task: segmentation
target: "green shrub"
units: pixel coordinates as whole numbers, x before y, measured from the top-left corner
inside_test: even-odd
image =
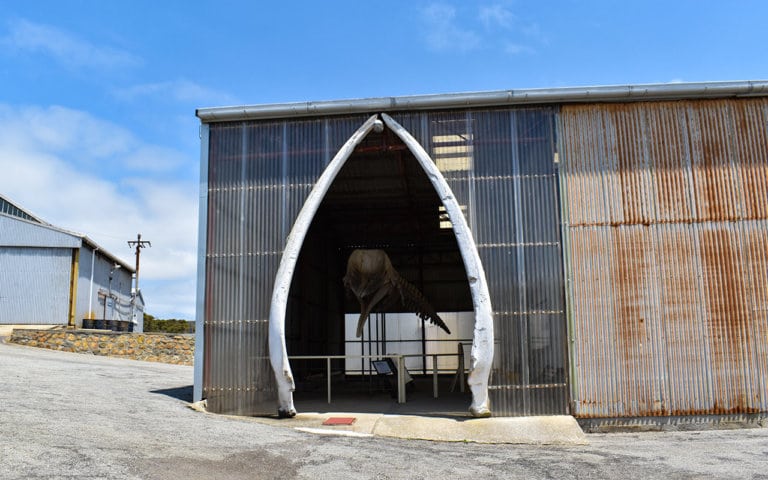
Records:
[[[144,313],[144,332],[182,333],[194,333],[195,329],[195,323],[188,321],[176,319],[156,319],[154,316]]]

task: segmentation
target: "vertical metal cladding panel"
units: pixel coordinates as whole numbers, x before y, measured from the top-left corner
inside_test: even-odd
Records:
[[[567,411],[565,323],[561,253],[558,181],[554,162],[555,152],[554,109],[533,109],[435,112],[397,115],[397,120],[417,138],[434,160],[453,190],[473,232],[486,273],[494,310],[496,344],[494,366],[490,387],[492,408],[495,415],[559,414]]]
[[[742,212],[737,177],[738,159],[733,158],[730,140],[735,128],[730,119],[730,107],[733,102],[723,101],[712,101],[701,105],[690,104],[687,110],[691,139],[691,155],[694,177],[695,196],[698,208],[696,221],[708,221],[737,220],[742,218]]]
[[[608,417],[768,412],[768,323],[766,266],[768,150],[766,136],[767,100],[719,100],[571,106],[562,107],[560,123],[566,229],[569,248],[566,253],[574,342],[571,353],[573,414],[582,417]]]
[[[768,218],[768,177],[765,165],[760,158],[764,159],[768,150],[768,99],[756,99],[752,101],[736,104],[731,108],[733,123],[731,140],[734,157],[739,159],[738,168],[738,186],[742,195],[743,215],[747,220]]]
[[[747,304],[747,317],[753,319],[746,327],[747,334],[754,340],[754,347],[750,352],[750,365],[754,365],[749,382],[753,389],[763,396],[762,405],[768,404],[768,352],[768,221],[749,222],[745,224],[743,229],[742,248],[745,264],[745,273],[748,279]]]
[[[268,356],[268,321],[273,283],[287,235],[314,183],[337,150],[366,118],[360,117],[210,124],[209,146],[205,308],[205,347],[203,394],[211,411],[239,414],[256,414],[273,413],[276,403],[274,379]]]
[[[63,325],[67,323],[69,311],[70,277],[72,262],[72,248],[44,248],[2,247],[0,251],[0,290],[2,297],[0,304],[0,324],[16,324]]]

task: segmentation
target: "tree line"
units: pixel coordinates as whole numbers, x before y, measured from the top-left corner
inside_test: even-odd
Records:
[[[195,333],[195,322],[177,319],[158,319],[151,315],[144,312],[144,321],[143,332],[150,332],[175,333]]]

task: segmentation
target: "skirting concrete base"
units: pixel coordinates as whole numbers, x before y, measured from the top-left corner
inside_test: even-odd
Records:
[[[410,415],[394,415],[342,412],[311,413],[300,413],[291,419],[280,419],[276,417],[248,417],[251,420],[276,426],[288,427],[308,433],[328,435],[348,435],[365,436],[369,435],[407,439],[449,442],[466,442],[500,444],[561,445],[585,445],[589,442],[577,421],[571,416],[504,417],[479,418],[437,417]],[[353,424],[329,426],[323,425],[326,420],[335,417],[355,417]],[[200,404],[196,409],[204,411],[204,405]]]
[[[375,423],[372,434],[381,436],[439,441],[489,443],[557,445],[583,445],[588,443],[585,435],[574,418],[569,416],[511,417],[504,417],[473,419],[459,419],[410,416],[396,416],[384,415]]]

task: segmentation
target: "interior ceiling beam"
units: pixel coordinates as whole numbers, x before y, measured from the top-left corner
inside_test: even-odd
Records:
[[[439,208],[441,204],[430,196],[415,196],[412,204],[403,199],[389,196],[385,193],[379,193],[365,197],[350,193],[331,199],[327,204],[327,212],[342,212],[346,214],[359,213],[355,216],[369,216],[373,213],[383,212],[390,212],[395,216],[411,216],[419,214],[426,214],[438,218],[441,212]]]
[[[401,144],[399,145],[377,145],[359,146],[355,151],[353,155],[362,155],[366,156],[371,155],[379,155],[383,153],[407,151],[407,147]]]

